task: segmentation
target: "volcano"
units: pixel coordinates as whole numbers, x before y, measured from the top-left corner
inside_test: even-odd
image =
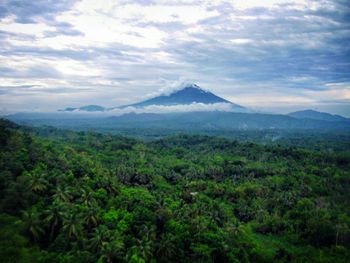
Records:
[[[180,89],[175,91],[168,95],[162,95],[146,100],[136,103],[119,107],[122,108],[131,107],[138,108],[142,108],[154,105],[161,106],[189,105],[195,103],[208,104],[225,103],[230,104],[232,108],[244,110],[245,108],[239,105],[218,96],[209,91],[202,89],[198,85],[194,84],[188,84]]]

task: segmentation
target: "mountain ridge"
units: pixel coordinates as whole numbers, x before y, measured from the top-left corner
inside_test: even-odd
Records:
[[[140,102],[127,105],[120,106],[119,108],[125,108],[129,107],[142,108],[153,105],[162,106],[187,105],[195,103],[211,104],[220,103],[226,103],[230,104],[233,108],[246,109],[242,106],[220,97],[209,91],[204,90],[195,84],[189,84],[182,87],[181,89],[174,91],[168,95],[164,94]]]
[[[321,112],[309,109],[305,110],[303,110],[292,112],[286,115],[299,119],[308,119],[317,120],[328,121],[332,122],[345,121],[350,122],[350,119],[339,115],[327,113],[328,112]]]
[[[164,93],[158,96],[135,103],[114,107],[109,108],[97,105],[90,105],[78,107],[68,107],[63,110],[58,111],[72,112],[76,111],[97,112],[110,111],[118,109],[125,109],[129,107],[133,108],[140,109],[152,106],[181,106],[197,104],[211,105],[220,104],[220,103],[229,105],[233,111],[248,111],[248,109],[242,106],[220,97],[209,91],[202,89],[198,85],[194,84],[187,84],[169,94]]]

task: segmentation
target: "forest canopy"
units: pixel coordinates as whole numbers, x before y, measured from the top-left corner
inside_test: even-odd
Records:
[[[31,130],[8,121],[0,120],[0,257],[2,262],[139,262],[347,262],[350,255],[350,193],[350,151],[334,152],[322,152],[312,149],[275,145],[264,145],[201,135],[179,135],[148,141],[107,134],[67,131],[47,127]]]

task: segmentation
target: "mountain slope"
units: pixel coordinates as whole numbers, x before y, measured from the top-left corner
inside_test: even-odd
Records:
[[[168,95],[162,95],[149,99],[136,103],[122,106],[109,108],[105,108],[101,106],[95,105],[91,105],[83,106],[79,108],[75,107],[69,107],[63,110],[58,110],[61,111],[68,112],[81,111],[94,112],[109,111],[117,109],[124,109],[130,107],[140,109],[150,106],[175,106],[188,105],[198,103],[209,105],[215,104],[222,103],[229,105],[229,109],[232,109],[234,111],[240,111],[249,112],[249,110],[244,107],[237,104],[233,103],[214,94],[208,91],[202,89],[195,84],[190,84],[185,86],[181,89],[174,92]],[[212,110],[217,110],[213,108]]]
[[[186,105],[194,103],[212,104],[219,103],[229,103],[234,107],[244,109],[242,106],[235,104],[212,93],[204,90],[195,84],[187,85],[180,90],[174,92],[169,95],[163,95],[137,103],[123,106],[120,108],[131,107],[141,108],[153,105],[169,106],[176,105]]]
[[[312,110],[304,110],[302,111],[298,111],[290,113],[288,115],[295,118],[302,119],[307,119],[320,120],[334,122],[345,121],[349,121],[350,123],[350,119],[348,119],[339,115],[334,115],[324,112],[320,112]]]

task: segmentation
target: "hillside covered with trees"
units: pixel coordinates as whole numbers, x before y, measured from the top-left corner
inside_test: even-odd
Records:
[[[112,135],[83,132],[64,131],[53,128],[43,128],[33,131],[1,119],[0,130],[0,262],[50,262],[54,263],[91,262],[274,262],[348,262],[350,255],[350,151],[330,152],[276,145],[265,145],[206,136],[179,135],[146,142],[141,140]]]

